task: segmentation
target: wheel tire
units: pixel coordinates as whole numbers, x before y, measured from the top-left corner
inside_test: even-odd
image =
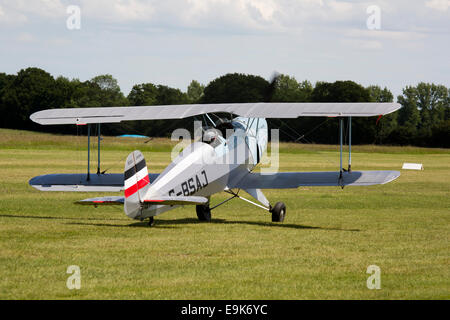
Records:
[[[209,205],[197,205],[196,208],[196,212],[199,220],[202,221],[210,222],[211,220],[211,211]]]
[[[273,208],[271,209],[272,217],[272,222],[283,222],[286,214],[286,207],[284,203],[282,202],[277,202]]]

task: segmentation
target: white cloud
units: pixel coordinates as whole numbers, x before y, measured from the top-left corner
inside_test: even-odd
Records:
[[[342,43],[347,46],[356,49],[373,51],[383,49],[383,45],[382,41],[375,40],[355,39],[343,39]]]
[[[104,21],[117,24],[132,23],[143,23],[154,26],[196,28],[200,28],[208,30],[212,28],[217,29],[250,30],[285,31],[292,28],[299,29],[309,25],[328,24],[334,21],[342,21],[361,14],[360,5],[353,2],[332,0],[301,0],[297,1],[285,0],[169,0],[165,1],[149,0],[78,0],[82,16],[93,21]],[[8,11],[12,13],[26,15],[35,18],[39,17],[61,19],[67,16],[66,9],[70,1],[66,0],[46,0],[34,1],[18,0],[11,2],[4,0],[0,0],[0,4],[7,3]]]
[[[272,1],[250,1],[249,5],[256,7],[259,11],[264,19],[269,20],[273,18],[273,15],[276,9],[276,4]]]
[[[437,0],[341,0],[136,0],[0,0],[0,40],[9,50],[0,50],[0,66],[4,72],[13,73],[29,65],[39,65],[53,74],[88,79],[97,74],[113,73],[127,92],[135,83],[146,82],[160,83],[184,88],[194,78],[205,83],[227,72],[243,72],[269,76],[275,70],[287,73],[299,79],[334,81],[341,78],[370,83],[384,83],[398,92],[406,81],[425,80],[448,83],[448,57],[449,1]],[[73,4],[81,7],[82,28],[78,31],[70,31],[66,29],[67,6]],[[366,26],[367,15],[366,10],[369,5],[378,5],[381,9],[381,30],[368,30]],[[40,41],[38,45],[28,41]]]
[[[426,1],[425,4],[426,7],[440,11],[447,11],[450,6],[450,0],[429,0],[431,1]]]
[[[161,13],[166,16],[166,20],[171,21],[174,25],[182,27],[209,29],[230,29],[235,30],[239,29],[246,30],[253,29],[258,30],[262,28],[272,28],[276,27],[276,22],[274,16],[278,9],[277,3],[273,0],[188,0],[184,1],[171,1],[168,9],[168,2],[160,3],[155,3],[155,11]],[[159,22],[160,13],[154,22]]]
[[[33,35],[27,32],[22,32],[18,35],[17,39],[19,42],[23,42],[28,43],[35,42],[36,40],[33,36]]]
[[[15,11],[23,14],[27,14],[48,18],[63,17],[66,13],[66,9],[67,5],[65,5],[59,0],[44,0],[36,1],[18,0],[13,1],[8,1],[7,4],[10,8],[11,11]]]
[[[25,24],[29,22],[30,18],[39,17],[50,18],[61,17],[65,15],[65,7],[60,0],[46,0],[34,1],[16,0],[14,1],[0,0],[0,24],[15,26]]]
[[[79,0],[75,1],[67,0],[43,0],[37,1],[18,0],[14,1],[0,0],[0,22],[27,21],[27,16],[31,19],[42,18],[49,19],[63,19],[67,17],[66,9],[68,5],[74,3],[80,6],[83,19],[87,19],[92,26],[98,22],[107,22],[115,27],[133,28],[133,24],[137,23],[142,27],[166,29],[185,28],[202,29],[206,31],[219,30],[226,32],[243,32],[262,31],[271,33],[278,32],[290,33],[306,29],[334,30],[365,25],[367,17],[366,10],[369,5],[378,5],[381,9],[383,27],[385,22],[392,28],[400,26],[404,29],[417,26],[417,22],[425,22],[436,23],[434,17],[421,9],[424,5],[435,10],[448,11],[450,0],[431,0],[420,3],[406,0],[389,1],[385,0],[346,1],[330,0],[174,0]]]
[[[12,25],[14,26],[25,23],[28,19],[27,18],[24,14],[18,12],[10,11],[6,8],[5,7],[0,5],[0,25]]]
[[[94,1],[90,0],[82,0],[80,3],[80,7],[83,15],[87,17],[119,23],[138,21],[150,21],[155,13],[154,5],[151,1],[131,0],[120,1],[116,0],[115,1],[109,0],[98,0]]]
[[[398,31],[382,30],[378,30],[374,31],[374,30],[355,29],[351,29],[347,31],[346,30],[345,35],[349,37],[360,38],[384,40],[400,41],[421,40],[427,36],[424,33],[411,31]]]
[[[355,7],[355,5],[349,2],[345,2],[332,0],[326,3],[327,5],[330,9],[332,11],[338,15],[346,15],[351,13]]]

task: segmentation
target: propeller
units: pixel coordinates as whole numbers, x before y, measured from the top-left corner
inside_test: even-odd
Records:
[[[281,75],[277,72],[274,72],[271,78],[271,80],[264,94],[264,102],[271,102],[276,89],[278,80],[280,76]]]

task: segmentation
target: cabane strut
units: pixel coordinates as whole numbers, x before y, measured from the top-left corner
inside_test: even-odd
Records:
[[[87,124],[88,145],[88,149],[87,168],[87,181],[91,180],[90,179],[90,139],[91,131],[90,124]],[[101,135],[100,122],[97,126],[98,144],[98,157],[97,170],[97,174],[101,174],[100,169],[100,147]]]
[[[352,133],[352,129],[351,124],[352,118],[350,115],[348,118],[348,124],[349,144],[348,165],[348,169],[346,170],[343,167],[343,155],[342,157],[343,149],[343,124],[344,120],[341,116],[339,119],[339,130],[340,152],[340,172],[338,182],[338,184],[340,184],[342,188],[344,187],[343,182],[343,172],[346,171],[349,173],[351,173],[351,145],[352,141],[351,139]]]

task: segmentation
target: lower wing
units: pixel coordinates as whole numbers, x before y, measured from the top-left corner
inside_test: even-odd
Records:
[[[89,179],[87,179],[87,174],[53,174],[43,175],[32,178],[29,182],[31,186],[41,191],[84,192],[119,192],[124,190],[124,177],[123,172],[119,174],[90,174]],[[149,175],[149,181],[152,182],[160,175],[151,173]]]
[[[228,186],[229,188],[252,189],[278,189],[297,188],[301,186],[365,186],[381,184],[385,184],[397,179],[400,175],[400,171],[354,171],[350,172],[343,172],[341,177],[339,172],[281,172],[272,174],[250,173],[234,185]]]

